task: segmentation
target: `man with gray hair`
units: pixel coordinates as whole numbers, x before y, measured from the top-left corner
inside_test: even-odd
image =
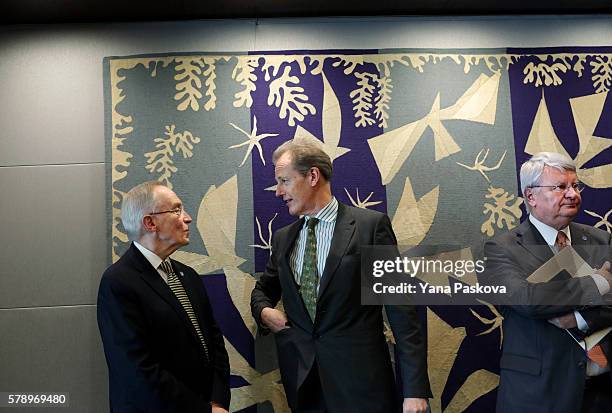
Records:
[[[500,362],[500,382],[497,401],[497,412],[610,412],[612,408],[612,387],[610,377],[610,335],[608,334],[595,346],[584,338],[612,326],[612,307],[603,304],[610,303],[612,245],[610,233],[572,222],[580,209],[583,184],[578,181],[575,165],[567,156],[550,152],[537,153],[521,167],[520,178],[525,205],[530,215],[517,229],[499,235],[485,244],[486,268],[482,277],[487,284],[505,284],[509,293],[502,309],[504,334],[503,353]],[[569,245],[596,271],[578,278],[564,269],[547,282],[532,283],[526,279],[562,250]]]
[[[331,191],[332,166],[331,159],[319,146],[289,141],[278,147],[273,155],[277,185],[276,196],[282,198],[290,214],[301,219],[275,232],[272,242],[272,252],[265,272],[258,281],[251,295],[252,314],[262,329],[272,331],[275,335],[282,380],[289,405],[295,413],[386,413],[400,411],[399,399],[404,413],[424,413],[431,393],[427,373],[427,353],[424,337],[414,308],[410,306],[386,306],[387,315],[394,334],[398,356],[396,362],[402,374],[402,387],[397,390],[385,337],[381,306],[361,305],[361,246],[397,244],[389,218],[380,212],[346,206],[336,200]],[[284,312],[275,308],[282,294]]]
[[[123,224],[132,243],[123,256],[104,272],[99,288],[97,310],[98,322],[109,372],[110,411],[115,412],[180,413],[195,412],[226,413],[230,403],[229,376],[229,362],[222,335],[213,318],[211,305],[202,281],[193,269],[168,257],[179,248],[189,243],[189,225],[192,219],[175,193],[160,182],[149,181],[132,188],[123,199],[121,214]]]

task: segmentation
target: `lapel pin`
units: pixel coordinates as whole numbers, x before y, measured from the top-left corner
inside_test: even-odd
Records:
[[[586,235],[582,235],[582,239],[583,241],[587,241],[587,236]]]
[[[183,273],[181,270],[180,275],[181,277],[185,275]]]

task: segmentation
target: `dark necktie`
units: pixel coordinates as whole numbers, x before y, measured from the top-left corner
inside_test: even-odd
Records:
[[[306,308],[314,323],[316,313],[317,291],[319,282],[317,263],[317,244],[315,232],[315,227],[319,220],[316,218],[309,218],[307,225],[307,235],[303,261],[302,271],[300,281],[301,285],[300,292]]]
[[[170,262],[168,261],[162,261],[160,268],[168,275],[167,280],[168,285],[177,298],[190,320],[203,347],[206,358],[209,361],[208,348],[205,339],[188,296],[180,280],[174,271]]]

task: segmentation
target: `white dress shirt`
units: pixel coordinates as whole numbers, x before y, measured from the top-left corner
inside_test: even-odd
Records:
[[[333,197],[331,201],[316,214],[311,217],[319,219],[319,221],[315,227],[315,233],[317,245],[317,268],[319,277],[322,277],[324,270],[326,261],[329,254],[338,212],[338,201]],[[307,233],[307,226],[310,216],[305,216],[305,220],[294,246],[290,259],[290,263],[296,282],[300,284]]]
[[[164,271],[159,268],[160,265],[163,260],[153,252],[149,250],[145,247],[138,243],[137,241],[133,241],[134,244],[144,256],[157,271],[167,285],[167,275]]]

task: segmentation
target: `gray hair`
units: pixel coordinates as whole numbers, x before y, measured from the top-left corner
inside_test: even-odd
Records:
[[[155,193],[155,188],[166,185],[158,181],[147,181],[136,186],[129,190],[123,199],[121,210],[121,219],[130,241],[139,240],[143,234],[142,220],[145,215],[155,210],[157,201]]]
[[[576,172],[576,166],[572,159],[565,155],[553,152],[539,152],[534,155],[521,166],[520,173],[521,188],[523,196],[526,198],[526,189],[539,185],[545,167],[555,168],[561,171],[567,171]],[[530,205],[525,201],[525,205],[528,211],[530,211]]]
[[[298,143],[291,140],[283,143],[273,152],[273,162],[275,165],[277,161],[284,153],[289,152],[292,157],[292,166],[300,173],[304,176],[306,176],[311,167],[317,167],[326,181],[330,182],[333,170],[331,159],[321,147],[313,143]]]

